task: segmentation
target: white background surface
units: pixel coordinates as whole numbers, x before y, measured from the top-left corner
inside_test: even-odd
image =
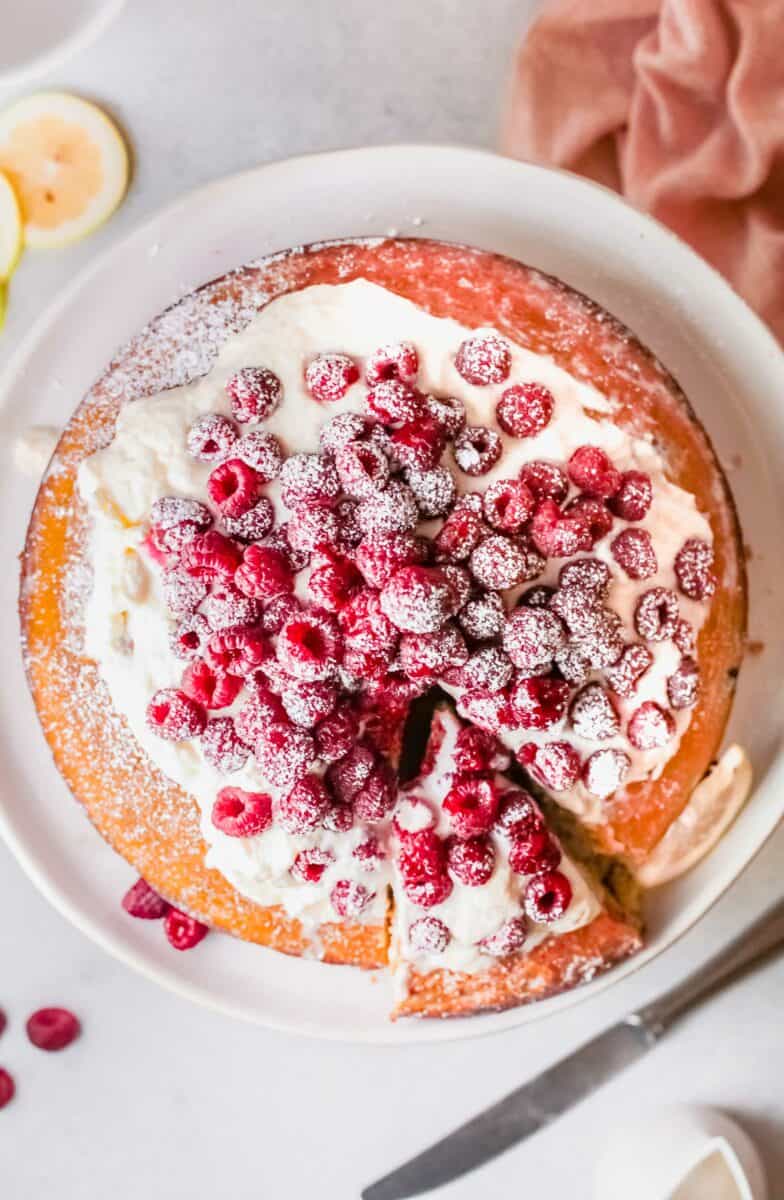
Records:
[[[228,1196],[235,1200],[357,1197],[359,1188],[683,975],[781,894],[782,832],[719,906],[686,940],[638,976],[557,1018],[491,1039],[396,1051],[308,1042],[266,1033],[187,1006],[104,956],[46,905],[4,849],[0,848],[0,1003],[12,1021],[0,1044],[0,1062],[17,1076],[19,1099],[0,1115],[0,1194],[4,1200],[91,1200],[109,1191],[114,1200]],[[269,158],[342,145],[414,139],[493,144],[498,105],[514,41],[536,5],[528,0],[467,1],[279,0],[131,0],[124,14],[102,39],[46,84],[71,88],[108,106],[128,129],[137,155],[136,174],[129,200],[108,227],[79,247],[26,260],[14,282],[8,327],[0,339],[0,366],[37,313],[85,261],[155,208],[196,184]],[[784,1038],[781,1032],[784,962],[772,965],[689,1020],[642,1063],[538,1138],[449,1190],[450,1198],[538,1193],[554,1198],[587,1196],[593,1160],[617,1117],[640,1105],[696,1100],[727,1107],[759,1140],[773,1180],[773,1198],[784,1197]],[[61,1056],[45,1056],[25,1043],[22,1027],[26,1013],[44,1003],[63,1003],[81,1014],[86,1031],[81,1041]]]

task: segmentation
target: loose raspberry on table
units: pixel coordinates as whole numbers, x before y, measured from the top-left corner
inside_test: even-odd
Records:
[[[306,774],[316,757],[316,749],[313,737],[306,731],[287,722],[276,722],[265,726],[255,746],[255,757],[260,770],[273,786],[280,788],[290,787],[300,778]]]
[[[592,546],[609,534],[613,525],[613,516],[603,501],[591,496],[581,494],[569,502],[564,509],[565,516],[579,519],[587,526]]]
[[[292,876],[303,883],[319,883],[325,871],[335,860],[335,855],[330,851],[318,848],[311,848],[298,853],[295,858],[290,869]]]
[[[380,593],[380,606],[383,613],[396,628],[410,633],[431,633],[437,631],[457,611],[458,601],[455,591],[442,569],[417,566],[405,566],[395,571]]]
[[[548,676],[539,676],[532,678],[521,678],[511,687],[510,702],[513,715],[519,725],[527,729],[546,729],[560,721],[564,715],[569,696],[569,686],[564,681]]]
[[[383,491],[378,492],[362,501],[357,505],[356,516],[360,528],[365,536],[373,536],[385,533],[406,532],[414,529],[419,519],[418,507],[413,493],[409,487],[398,479],[393,479]]]
[[[358,569],[348,558],[338,558],[337,560],[317,568],[311,572],[308,582],[310,594],[315,603],[330,612],[337,613],[363,588],[363,579]]]
[[[341,548],[341,526],[337,514],[333,511],[311,503],[304,503],[296,506],[284,528],[291,553],[304,560],[302,566],[308,561],[315,552],[320,551],[335,553]],[[299,562],[292,561],[292,569],[299,569]]]
[[[147,706],[146,717],[148,727],[159,736],[167,740],[177,741],[190,739],[201,734],[208,720],[203,706],[195,701],[183,691],[175,688],[164,688],[156,692]]]
[[[367,442],[369,432],[371,427],[370,422],[358,413],[350,412],[338,413],[323,424],[319,433],[319,444],[322,454],[329,456],[334,456],[343,448],[355,442]]]
[[[179,910],[172,908],[164,920],[164,930],[167,938],[173,948],[179,951],[185,951],[195,947],[205,938],[209,931],[208,927],[193,917]]]
[[[302,611],[302,606],[294,595],[282,593],[264,604],[259,624],[261,631],[268,635],[278,634],[287,620],[295,614]]]
[[[232,448],[232,455],[246,463],[255,470],[261,483],[267,483],[279,477],[284,459],[283,452],[279,442],[273,434],[259,430],[251,430],[244,434]]]
[[[409,532],[401,533],[381,533],[365,537],[356,549],[355,558],[358,567],[367,582],[373,587],[381,588],[388,582],[394,572],[402,567],[423,564],[427,559],[429,547],[425,539],[416,536]]]
[[[334,684],[326,682],[307,682],[292,679],[281,692],[281,701],[288,717],[295,724],[310,729],[318,722],[329,716],[337,703],[338,689]]]
[[[500,426],[508,435],[520,438],[526,438],[538,435],[549,423],[554,412],[555,400],[551,391],[543,385],[537,383],[529,382],[507,388],[503,393],[496,407],[496,418]]]
[[[14,1097],[16,1089],[14,1079],[6,1069],[0,1067],[0,1110],[8,1105]]]
[[[642,520],[647,514],[651,505],[653,492],[650,478],[646,473],[635,470],[628,470],[621,474],[619,488],[609,500],[609,506],[614,514],[624,520],[632,522]]]
[[[631,765],[630,757],[624,752],[616,748],[606,748],[594,752],[586,761],[583,768],[583,781],[588,791],[599,798],[606,799],[622,786],[628,775]]]
[[[453,452],[456,464],[466,474],[472,477],[477,477],[487,473],[500,458],[503,448],[501,438],[495,430],[481,426],[467,426],[454,437]]]
[[[170,904],[157,893],[143,878],[139,878],[126,892],[121,901],[123,909],[131,916],[137,919],[152,920],[162,919],[170,909]]]
[[[713,572],[714,560],[713,550],[709,544],[699,538],[688,538],[675,557],[674,568],[680,591],[689,598],[698,601],[710,598],[716,590],[717,582]]]
[[[252,508],[238,517],[223,516],[222,524],[229,536],[243,542],[259,541],[267,536],[274,526],[274,507],[271,501],[266,497],[261,497]]]
[[[673,591],[660,587],[656,587],[645,592],[639,599],[635,609],[634,618],[635,628],[640,637],[648,641],[658,642],[670,639],[674,636],[679,619],[679,605],[677,596]]]
[[[220,463],[212,472],[207,481],[207,493],[223,517],[238,518],[249,512],[256,504],[259,498],[260,480],[255,470],[240,458],[230,458]]]
[[[489,733],[498,734],[502,728],[511,728],[516,724],[516,718],[511,707],[509,690],[505,689],[499,693],[493,693],[486,691],[466,691],[459,696],[457,702],[458,713]]]
[[[182,679],[182,689],[186,695],[207,709],[214,710],[225,708],[232,704],[243,686],[242,679],[200,658],[196,658],[185,670]]]
[[[638,707],[629,719],[627,727],[627,737],[633,746],[642,751],[646,751],[663,747],[674,737],[676,730],[675,722],[671,714],[653,701],[647,701]]]
[[[390,472],[389,460],[383,450],[373,442],[352,441],[338,450],[335,455],[335,465],[344,492],[350,496],[360,500],[369,498],[385,488],[389,480]]]
[[[237,787],[225,787],[218,792],[211,813],[212,823],[219,831],[230,837],[250,837],[259,835],[268,828],[272,820],[272,799],[268,794],[247,791]]]
[[[317,723],[314,733],[318,757],[327,763],[332,763],[344,757],[358,740],[359,724],[356,713],[346,704],[340,704],[330,714]]]
[[[650,668],[653,662],[653,656],[648,648],[640,642],[626,646],[619,659],[605,670],[607,681],[612,690],[624,698],[628,698],[633,695],[640,680]]]
[[[35,1011],[26,1021],[26,1031],[29,1041],[36,1047],[46,1051],[53,1052],[64,1049],[75,1041],[81,1033],[81,1026],[77,1017],[67,1009],[56,1007],[47,1007]]]
[[[448,681],[470,690],[486,690],[492,692],[502,691],[510,682],[514,673],[514,668],[508,656],[498,646],[487,646],[476,651],[461,664],[456,664],[447,677]]]
[[[330,894],[331,903],[338,916],[344,919],[354,919],[360,916],[375,895],[361,884],[348,880],[339,880],[334,886]]]
[[[487,955],[500,958],[505,957],[521,949],[525,942],[527,935],[527,924],[524,915],[508,918],[492,935],[484,937],[478,944],[480,949]]]
[[[609,499],[617,493],[621,484],[621,475],[613,466],[608,456],[600,447],[585,445],[574,451],[567,465],[567,474],[573,484],[588,495],[602,499]]]
[[[276,409],[282,397],[283,391],[281,381],[275,373],[264,367],[249,367],[241,369],[229,377],[224,387],[231,403],[232,411],[235,420],[241,423],[256,422],[262,421]]]
[[[503,601],[499,594],[493,591],[484,591],[466,602],[458,615],[458,619],[466,634],[477,641],[492,640],[500,635],[504,624],[505,612]]]
[[[425,402],[427,411],[441,426],[447,438],[452,439],[464,426],[466,422],[465,406],[459,398],[449,395],[438,396],[434,395],[428,395]]]
[[[693,658],[683,657],[676,671],[667,679],[667,693],[670,706],[677,710],[685,709],[693,706],[697,702],[699,687],[699,669],[696,662]]]
[[[446,466],[437,466],[430,469],[408,469],[405,474],[405,479],[415,498],[421,517],[429,519],[445,515],[453,505],[456,495],[456,488],[453,476]]]
[[[447,866],[450,873],[458,882],[470,887],[484,886],[490,879],[493,873],[495,864],[495,852],[490,841],[484,837],[472,837],[464,840],[454,839],[448,844],[447,859]]]
[[[311,681],[322,680],[334,677],[336,669],[342,658],[343,646],[342,637],[332,614],[325,611],[313,608],[289,619],[280,631],[277,646],[277,656],[284,669],[290,674],[300,679]]]
[[[239,432],[235,423],[226,416],[214,412],[203,415],[192,424],[186,436],[186,445],[189,453],[198,460],[207,462],[216,461],[228,456],[239,437]]]
[[[529,489],[537,501],[550,499],[559,505],[566,499],[569,488],[569,484],[566,474],[559,465],[543,460],[534,460],[523,466],[519,474],[519,478]]]
[[[503,626],[502,637],[503,648],[515,666],[532,674],[548,670],[556,652],[566,644],[567,632],[564,624],[558,615],[546,608],[519,607],[508,615]]]
[[[615,735],[619,729],[619,720],[617,711],[607,692],[597,683],[590,683],[576,694],[570,706],[569,715],[572,727],[579,736],[589,741],[602,741]]]
[[[581,761],[579,753],[570,743],[563,741],[555,741],[538,745],[534,742],[522,745],[517,753],[518,760],[540,784],[553,791],[565,791],[575,784],[580,775]]]
[[[454,888],[447,870],[447,856],[446,845],[431,828],[418,832],[405,835],[400,842],[397,861],[404,891],[411,901],[423,908],[430,908],[446,900]]]
[[[390,439],[390,452],[393,459],[400,467],[412,470],[426,471],[436,467],[445,448],[446,436],[441,425],[425,412],[413,421],[405,423],[395,430]]]
[[[658,563],[650,533],[645,529],[627,528],[612,541],[610,548],[613,556],[630,579],[643,580],[655,575],[658,569]]]
[[[205,616],[198,613],[191,613],[182,618],[174,630],[170,638],[170,647],[177,658],[188,661],[197,658],[202,652],[211,632],[210,626]]]
[[[570,557],[582,550],[590,550],[593,543],[593,537],[588,523],[579,513],[565,514],[552,499],[546,499],[540,502],[531,523],[531,536],[535,546],[543,556],[557,558]]]
[[[565,914],[572,900],[573,890],[568,877],[560,871],[550,870],[536,876],[527,885],[524,902],[525,911],[529,919],[537,923],[548,923],[558,920]]]
[[[239,590],[249,597],[262,600],[271,600],[282,593],[291,593],[294,589],[294,576],[287,557],[282,551],[272,547],[254,544],[245,549],[241,562],[234,575],[234,581]]]
[[[427,916],[416,921],[409,927],[408,936],[410,945],[414,952],[424,954],[442,954],[451,940],[451,935],[447,926],[438,918],[434,916]]]
[[[471,553],[469,560],[469,569],[478,583],[489,590],[498,591],[506,590],[528,579],[534,578],[543,570],[544,564],[538,556],[529,552],[523,542],[498,533],[485,538]]]
[[[542,825],[531,825],[528,829],[512,836],[509,852],[509,866],[515,874],[530,875],[557,867],[561,860],[561,851]]]
[[[506,341],[494,333],[477,333],[464,340],[458,349],[455,359],[455,366],[458,372],[467,382],[476,386],[483,386],[502,383],[508,378],[511,370],[511,349]]]
[[[398,379],[388,379],[380,382],[368,391],[366,398],[368,410],[377,419],[387,426],[403,425],[416,420],[425,414],[425,397],[413,387]]]
[[[358,381],[360,376],[359,368],[355,361],[345,354],[337,353],[322,353],[310,361],[305,370],[305,382],[308,390],[315,400],[321,403],[331,403],[340,400],[352,385]]]
[[[468,650],[459,629],[453,622],[447,622],[442,628],[434,632],[425,634],[405,633],[401,638],[399,646],[399,657],[402,670],[412,679],[427,679],[443,676],[450,671],[464,666],[468,659]]]
[[[483,511],[485,519],[494,529],[507,533],[516,533],[520,531],[533,514],[536,503],[534,496],[524,483],[517,479],[508,479],[495,482],[488,487],[483,496]]]
[[[307,774],[298,780],[287,794],[279,799],[276,805],[276,821],[289,834],[302,835],[313,831],[319,827],[324,816],[330,808],[331,800],[325,784],[319,776],[312,774]]]
[[[250,750],[237,734],[234,721],[230,716],[209,719],[201,736],[200,743],[205,759],[223,774],[231,774],[242,769],[249,758]]]
[[[483,730],[472,726],[467,726],[460,729],[457,736],[453,753],[453,769],[457,776],[472,774],[484,774],[489,772],[505,770],[509,763],[508,753],[500,747],[494,736]]]
[[[373,387],[383,381],[396,379],[411,384],[416,378],[419,367],[418,351],[410,341],[402,342],[385,344],[368,357],[365,367],[365,377],[369,386]]]
[[[299,453],[291,456],[284,462],[280,473],[281,499],[288,509],[293,509],[302,504],[311,504],[329,507],[334,503],[341,491],[340,481],[333,461],[322,454]]]
[[[478,777],[470,777],[456,781],[441,804],[444,810],[448,814],[452,830],[459,838],[467,838],[489,832],[497,815],[500,799],[498,790],[491,780]]]
[[[262,666],[271,655],[269,644],[264,636],[253,627],[232,627],[213,633],[207,645],[207,660],[212,666],[234,675],[244,677]]]
[[[436,556],[439,561],[465,561],[488,532],[479,513],[459,501],[448,517],[435,539]]]
[[[196,536],[184,547],[180,562],[182,569],[199,579],[206,581],[231,581],[242,557],[242,551],[234,542],[215,530],[210,531]]]

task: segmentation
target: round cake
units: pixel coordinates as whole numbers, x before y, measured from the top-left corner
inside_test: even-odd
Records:
[[[681,816],[716,755],[730,707],[745,625],[745,578],[733,503],[707,437],[673,378],[624,326],[566,285],[507,258],[434,241],[384,239],[306,247],[249,265],[181,299],[120,351],[69,421],[38,494],[22,560],[20,608],[28,679],[57,766],[102,836],[133,865],[168,913],[175,945],[188,946],[211,926],[284,952],[395,972],[396,1014],[449,1015],[523,1003],[581,983],[643,944],[634,879]]]

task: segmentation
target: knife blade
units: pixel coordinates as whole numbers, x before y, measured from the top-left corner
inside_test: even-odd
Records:
[[[764,961],[775,951],[784,950],[784,901],[778,902],[725,948],[676,987],[573,1052],[405,1164],[362,1191],[362,1200],[405,1200],[448,1183],[487,1162],[556,1119],[648,1051],[677,1019]]]

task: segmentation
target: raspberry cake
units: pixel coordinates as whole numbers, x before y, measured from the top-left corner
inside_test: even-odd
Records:
[[[58,766],[99,831],[177,911],[175,944],[190,945],[202,922],[282,951],[367,967],[393,965],[399,1014],[448,1015],[520,1004],[574,985],[635,951],[642,944],[630,880],[682,813],[713,759],[726,721],[742,649],[746,588],[733,505],[709,443],[674,381],[629,332],[582,295],[511,260],[440,242],[383,240],[305,248],[250,265],[184,298],[121,351],[72,417],[41,486],[24,551],[20,606],[29,683]],[[431,713],[429,744],[412,782],[400,783],[399,758],[425,731]]]

